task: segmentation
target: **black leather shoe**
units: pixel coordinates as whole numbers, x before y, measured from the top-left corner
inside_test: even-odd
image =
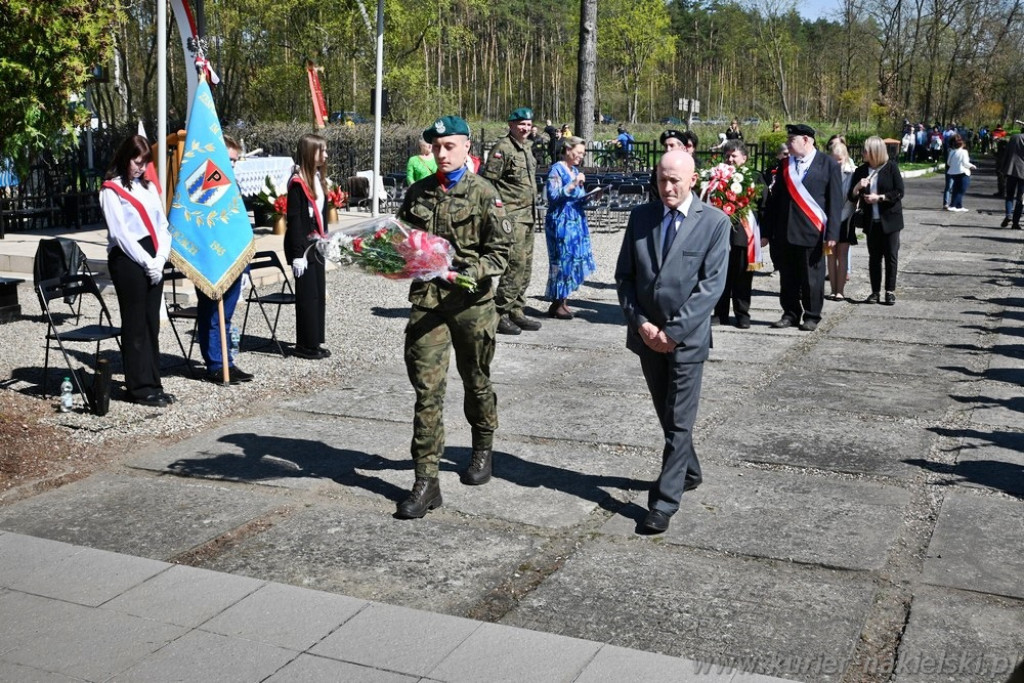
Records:
[[[812,332],[815,331],[818,325],[818,322],[810,320],[807,320],[800,324],[799,329],[802,331]]]
[[[242,382],[249,382],[253,380],[254,374],[246,372],[237,366],[234,366],[229,368],[229,376],[233,381]]]
[[[131,398],[130,401],[136,404],[151,407],[165,407],[169,404],[163,394],[159,393],[154,393],[142,398]]]
[[[319,358],[327,358],[331,356],[331,351],[326,348],[321,346],[316,349]]]
[[[663,533],[668,529],[670,521],[670,515],[659,510],[650,510],[641,525],[641,529],[648,533]]]
[[[324,358],[327,356],[322,355],[319,349],[309,349],[304,347],[296,346],[292,350],[292,355],[302,358],[314,360]]]
[[[521,334],[522,330],[519,326],[512,322],[507,315],[503,315],[499,320],[497,331],[499,334],[512,335],[517,335]]]
[[[474,450],[470,465],[466,471],[462,473],[461,478],[462,483],[469,485],[481,485],[486,483],[491,479],[492,473],[492,450]]]
[[[223,376],[223,372],[220,370],[208,372],[204,375],[204,380],[210,383],[224,385]],[[225,385],[236,385],[239,383],[232,370],[231,372],[229,382]]]
[[[876,304],[880,303],[880,296],[877,292],[869,295],[864,301],[865,304]]]
[[[749,318],[737,318],[736,323],[735,321],[735,326],[740,329],[748,329],[752,326]]]
[[[710,324],[713,326],[718,326],[724,324],[726,319],[723,319],[713,315],[711,318]]]
[[[694,490],[700,486],[702,482],[702,479],[693,479],[687,478],[684,482],[684,487],[683,489],[684,493],[690,491]]]
[[[777,322],[772,323],[771,327],[777,329],[787,328],[793,326],[795,323],[791,318],[787,317],[781,317]]]
[[[509,315],[509,321],[522,330],[529,331],[538,331],[542,326],[540,322],[534,319],[529,318],[522,314],[517,315]]]
[[[396,516],[401,519],[416,519],[424,517],[428,511],[440,507],[443,503],[438,478],[416,477],[415,483],[408,497],[398,505]]]
[[[1000,226],[1001,228],[1005,228],[1009,226],[1012,219],[1008,216],[1001,221]]]
[[[177,399],[175,395],[165,392],[161,390],[159,394],[163,397],[167,404],[171,404],[176,403]]]
[[[888,291],[885,294],[884,305],[893,306],[896,302],[896,298],[894,292]]]

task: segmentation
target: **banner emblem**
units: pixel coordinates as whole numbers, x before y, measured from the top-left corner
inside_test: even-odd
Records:
[[[186,181],[187,193],[192,202],[206,206],[213,206],[223,197],[232,182],[228,177],[211,159],[207,159],[194,173],[190,175]]]

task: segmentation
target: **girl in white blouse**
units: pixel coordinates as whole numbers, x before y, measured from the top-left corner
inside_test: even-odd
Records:
[[[969,210],[963,207],[963,199],[969,185],[971,171],[978,168],[970,162],[969,155],[962,138],[958,133],[950,137],[950,146],[951,150],[947,159],[947,174],[952,180],[951,198],[947,210],[955,212],[966,212]]]
[[[171,238],[158,189],[144,175],[151,158],[150,146],[145,137],[137,135],[125,140],[117,150],[100,192],[100,203],[108,230],[108,269],[116,291],[121,315],[121,341],[127,400],[142,405],[162,407],[174,402],[175,397],[163,391],[159,370],[159,343],[160,309],[163,302],[162,273],[171,247]]]

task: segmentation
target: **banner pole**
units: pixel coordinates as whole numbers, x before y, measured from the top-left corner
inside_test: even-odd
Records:
[[[222,363],[223,383],[228,385],[230,381],[229,370],[230,360],[228,353],[223,297],[217,299],[218,311],[218,320],[220,335],[220,339]]]

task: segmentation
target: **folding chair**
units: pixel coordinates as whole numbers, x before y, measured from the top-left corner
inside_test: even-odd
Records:
[[[294,305],[296,300],[293,288],[278,254],[274,251],[262,251],[256,253],[249,265],[250,277],[252,285],[246,299],[246,309],[241,333],[240,348],[244,341],[249,313],[249,309],[252,303],[257,304],[268,326],[271,336],[271,342],[276,344],[281,355],[285,356],[284,349],[276,335],[276,331],[282,306]],[[268,269],[277,270],[281,281],[280,290],[260,295],[256,284],[258,277],[257,272],[261,269]],[[272,324],[265,306],[277,306],[276,314]]]
[[[71,363],[65,343],[96,343],[96,348],[94,365],[98,366],[100,345],[103,340],[114,339],[120,352],[120,327],[113,326],[111,317],[93,277],[87,274],[72,274],[59,278],[48,279],[39,283],[38,292],[48,324],[46,339],[46,351],[42,386],[44,398],[49,395],[46,391],[49,355],[52,341],[56,341],[67,364],[76,389],[82,396],[86,406],[91,408],[88,396],[78,375]],[[68,329],[59,328],[50,307],[53,300],[80,295],[83,299],[90,295],[94,297],[100,308],[96,323]]]
[[[179,299],[178,289],[177,285],[179,281],[186,279],[184,274],[169,262],[164,265],[163,282],[171,284],[171,296],[169,300],[165,294],[165,302],[166,314],[171,326],[190,376],[195,378],[195,373],[191,360],[191,355],[196,341],[198,318],[197,306],[184,306]],[[192,337],[187,354],[175,322],[179,320],[192,321]]]
[[[33,269],[33,284],[39,294],[38,286],[45,280],[58,279],[71,275],[81,273],[92,275],[87,263],[86,257],[76,241],[60,237],[49,239],[43,239],[39,241],[34,258]],[[76,295],[69,294],[65,299],[65,303],[69,305],[75,313],[76,319],[76,325],[81,309],[81,304],[75,311]],[[45,312],[45,304],[40,296],[39,301],[41,311]]]

